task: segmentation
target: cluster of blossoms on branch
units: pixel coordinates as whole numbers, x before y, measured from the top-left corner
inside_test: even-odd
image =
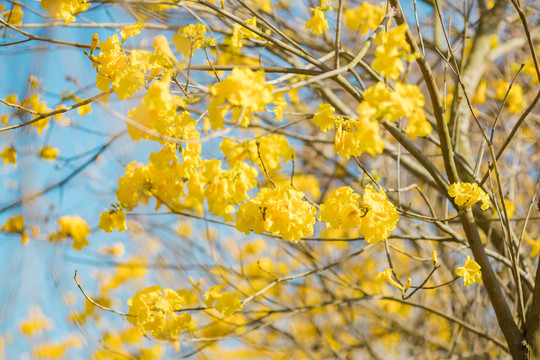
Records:
[[[373,39],[374,49],[369,69],[376,75],[370,87],[362,83],[354,109],[344,105],[345,114],[335,110],[340,104],[322,96],[312,111],[303,103],[301,107],[298,92],[313,80],[303,73],[268,79],[260,60],[243,53],[253,43],[274,47],[265,37],[271,33],[256,16],[233,25],[223,36],[218,50],[215,37],[207,37],[207,26],[200,23],[183,26],[169,39],[163,35],[154,36],[151,51],[126,47],[125,42],[145,30],[144,20],[128,26],[100,43],[97,33],[91,38],[88,59],[96,74],[95,85],[104,95],[113,94],[120,100],[137,101],[123,118],[131,141],[150,141],[156,147],[145,162],[127,161],[118,183],[115,202],[100,214],[98,228],[107,232],[132,230],[125,217],[137,208],[155,202],[154,208],[222,223],[248,235],[253,233],[276,237],[296,243],[315,234],[319,225],[324,234],[361,234],[368,244],[386,242],[397,228],[401,213],[408,215],[401,202],[384,191],[385,182],[367,173],[372,183],[365,184],[338,174],[346,160],[368,154],[374,157],[382,153],[393,140],[382,132],[391,126],[409,141],[422,137],[431,144],[437,141],[431,134],[433,121],[420,86],[406,83],[408,64],[421,55],[413,53],[407,39],[407,25],[387,26]],[[277,283],[283,280],[273,274],[291,271],[285,263],[275,264],[267,256],[259,260],[249,261],[242,270],[251,281],[249,286],[235,286],[236,293],[222,292],[223,285],[212,286],[205,292],[193,283],[195,290],[175,290],[157,285],[140,290],[127,301],[129,312],[124,314],[135,330],[104,337],[103,343],[111,349],[121,349],[121,342],[138,341],[149,334],[160,340],[171,341],[178,347],[178,334],[196,331],[196,319],[192,319],[191,311],[204,311],[219,319],[225,319],[242,310],[245,302],[238,297],[265,289],[269,280],[259,275],[262,270]],[[332,179],[343,180],[339,188],[331,181],[321,186],[314,175],[295,173],[295,144],[290,133],[307,142],[330,144],[320,155],[332,157],[337,165]],[[480,82],[472,103],[484,104],[489,84],[488,95],[506,105],[510,113],[521,113],[526,104],[521,86],[504,80],[493,83]],[[476,204],[484,211],[490,207],[490,197],[476,182],[457,182],[448,186],[447,195],[461,216]],[[147,263],[140,257],[132,257],[113,274],[101,279],[99,305],[110,306],[110,292],[128,281],[145,277]],[[344,22],[348,29],[364,34],[382,27],[386,7],[366,3],[344,11]],[[80,216],[62,216],[48,239],[55,242],[70,239],[73,248],[79,251],[89,245],[90,226]],[[49,118],[59,121],[62,114],[45,115],[53,111],[36,91],[37,85],[21,101],[12,93],[4,101],[14,108],[23,107],[42,119],[31,124],[40,136],[49,125]],[[52,16],[69,24],[91,5],[87,0],[44,1],[41,6]],[[389,267],[369,279],[377,284],[387,282],[404,295],[421,289],[429,279],[419,286],[414,286],[410,277],[403,283],[390,263]],[[455,278],[444,285],[462,279],[465,287],[482,282],[482,267],[468,255],[464,265],[454,269]],[[327,13],[334,10],[322,0],[305,23],[311,37],[322,34],[329,29]],[[207,87],[196,83],[190,74],[192,64],[203,51],[217,81]],[[283,131],[285,111],[291,102],[305,119],[312,136]],[[26,225],[22,214],[9,218],[0,231],[20,235],[23,243],[40,230]],[[22,327],[22,332],[32,334],[51,326],[37,311]],[[9,144],[0,154],[3,163],[17,165],[17,151]],[[44,161],[54,161],[59,155],[58,149],[45,144],[38,152]],[[92,305],[72,315],[71,320],[83,323],[94,315]],[[531,257],[540,253],[540,241],[524,237],[525,242],[533,247]],[[233,65],[225,77],[222,70],[215,70],[208,54],[215,55],[215,65]],[[123,253],[124,248],[122,244],[99,250],[108,255]],[[79,345],[74,341],[38,351],[45,353]],[[14,6],[10,23],[20,22],[23,10]],[[62,101],[84,101],[72,93],[62,94]],[[92,111],[89,102],[76,109],[83,116]],[[536,81],[532,62],[522,70]],[[270,1],[259,2],[262,12],[271,12]],[[241,251],[246,257],[260,251],[244,246]],[[449,116],[453,95],[449,93],[445,98]],[[435,272],[440,266],[435,250],[432,256]],[[159,350],[148,350],[148,359],[159,357]],[[504,200],[510,218],[514,209]],[[187,72],[185,86],[177,80]],[[242,136],[256,127],[255,135]],[[428,221],[443,223],[434,215]],[[284,173],[292,164],[292,176]],[[164,4],[149,4],[156,10]],[[7,113],[1,123],[8,125]],[[59,105],[56,110],[67,109],[65,105]],[[284,89],[276,85],[286,82]]]

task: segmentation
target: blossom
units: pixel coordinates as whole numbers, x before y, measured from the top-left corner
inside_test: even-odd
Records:
[[[227,220],[233,220],[234,205],[242,202],[248,199],[247,191],[257,185],[256,177],[258,176],[258,171],[253,167],[248,165],[244,162],[238,162],[233,165],[230,170],[221,170],[221,161],[213,159],[204,162],[203,166],[199,169],[197,178],[190,179],[188,186],[190,190],[189,197],[197,197],[202,206],[202,202],[206,197],[210,212],[218,216],[222,216]],[[191,185],[192,180],[196,180],[200,186],[198,188]],[[194,190],[198,195],[191,192]]]
[[[223,286],[217,285],[210,288],[208,292],[205,293],[205,299],[204,304],[209,308],[215,308],[219,312],[227,317],[232,315],[233,313],[241,310],[243,306],[242,302],[238,299],[238,295],[226,292],[220,293]]]
[[[368,184],[364,190],[363,201],[361,205],[366,209],[366,213],[362,218],[361,224],[359,230],[361,234],[365,236],[366,241],[369,243],[375,243],[379,241],[387,239],[396,227],[399,220],[399,216],[397,210],[393,204],[389,202],[383,190],[375,191],[372,186]]]
[[[293,149],[289,144],[285,136],[278,134],[271,134],[258,137],[256,140],[252,140],[241,142],[237,141],[233,138],[225,138],[220,145],[220,149],[227,159],[227,163],[231,166],[246,159],[262,168],[261,157],[267,171],[271,173],[275,172],[280,169],[285,162],[291,159],[294,153]]]
[[[384,15],[384,8],[377,5],[373,5],[366,1],[359,6],[353,9],[348,9],[344,11],[345,25],[352,31],[359,30],[362,34],[366,34],[370,30],[375,30],[383,19]]]
[[[455,268],[455,275],[463,277],[464,283],[465,286],[469,286],[474,283],[478,283],[482,282],[482,276],[481,269],[480,265],[468,256],[466,262],[462,267]]]
[[[25,223],[23,215],[21,214],[15,216],[11,216],[4,224],[0,229],[0,231],[9,233],[14,234],[21,234],[21,240],[23,244],[26,244],[28,240],[28,236],[25,230]]]
[[[261,234],[266,231],[279,236],[288,241],[298,242],[302,238],[313,234],[313,226],[315,222],[315,217],[316,209],[309,202],[302,200],[304,194],[300,191],[295,190],[291,188],[263,188],[259,192],[256,198],[250,200],[240,206],[236,213],[236,217],[237,221],[236,228],[247,235],[252,231],[256,233]]]
[[[9,24],[18,25],[22,24],[22,19],[24,14],[22,10],[20,5],[16,4],[12,4],[12,9],[1,14],[0,13],[0,17],[3,17]],[[0,6],[0,11],[2,11],[4,6],[0,5]]]
[[[144,23],[137,21],[135,24],[126,26],[120,31],[120,35],[122,38],[122,43],[127,39],[134,36],[138,35],[144,27]]]
[[[531,238],[526,236],[524,239],[532,248],[531,252],[529,254],[530,257],[534,257],[538,255],[540,252],[540,237],[535,240],[534,240]]]
[[[17,153],[14,147],[10,146],[12,147],[6,147],[0,154],[0,158],[3,159],[3,163],[5,164],[9,164],[10,163],[14,165],[12,166],[16,166],[16,161]]]
[[[489,208],[489,195],[484,192],[478,185],[477,183],[464,183],[458,182],[453,184],[449,187],[448,194],[453,197],[455,202],[458,206],[469,207],[479,201],[482,201],[482,210],[485,210]]]
[[[89,244],[86,238],[90,233],[90,230],[85,220],[78,216],[62,216],[58,221],[59,229],[57,233],[53,233],[50,237],[50,241],[67,237],[71,237],[73,241],[72,247],[79,251],[84,247]]]
[[[384,143],[379,134],[379,125],[376,120],[372,120],[367,116],[362,116],[362,113],[358,120],[351,119],[340,122],[337,129],[334,142],[334,151],[342,157],[347,159],[351,156],[359,156],[364,152],[366,152],[373,156],[382,152],[384,148]]]
[[[232,117],[236,120],[240,120],[240,125],[245,127],[249,125],[252,111],[260,111],[265,110],[266,105],[273,101],[273,86],[265,83],[264,74],[264,70],[253,71],[248,68],[233,68],[232,73],[219,83],[211,86],[210,92],[214,97],[211,102],[209,108],[209,119],[213,130],[222,129],[224,121],[223,116],[229,109],[225,103],[227,100],[232,106],[234,111]],[[217,111],[221,108],[224,111]]]
[[[312,120],[322,131],[326,133],[327,129],[334,129],[335,125],[334,124],[335,117],[333,115],[335,109],[329,104],[324,103],[319,105],[317,112],[314,116]]]
[[[496,91],[495,98],[496,100],[503,101],[506,96],[506,105],[508,106],[508,110],[513,113],[520,113],[526,105],[523,95],[523,90],[520,85],[515,83],[511,84],[505,80],[499,79],[494,85]],[[512,86],[510,89],[510,85]]]
[[[45,316],[39,306],[34,306],[29,308],[28,316],[22,323],[20,327],[21,333],[26,336],[30,336],[41,333],[44,330],[51,330],[54,326],[54,322],[49,318]]]
[[[375,277],[375,280],[380,281],[386,281],[403,292],[405,291],[402,285],[399,284],[394,278],[392,269],[388,268],[382,272],[378,273]]]
[[[116,228],[120,232],[126,230],[126,214],[121,210],[110,210],[112,211],[107,211],[100,214],[100,221],[98,227],[106,232],[112,232]]]
[[[359,202],[360,194],[354,193],[352,188],[347,186],[334,189],[324,203],[320,205],[320,214],[318,219],[325,222],[328,229],[342,229],[342,230],[359,227],[365,212],[360,207]]]
[[[404,69],[401,59],[405,58],[410,52],[410,45],[407,43],[405,35],[407,31],[407,24],[402,24],[389,30],[385,33],[376,38],[376,42],[381,44],[376,49],[375,58],[372,64],[373,69],[391,79],[397,79]]]
[[[175,44],[175,48],[185,56],[187,57],[191,57],[194,51],[198,49],[203,49],[209,46],[215,46],[215,39],[205,37],[207,29],[206,25],[202,24],[190,24],[180,28],[177,34],[173,35],[173,43]]]
[[[129,312],[127,319],[133,325],[138,327],[145,333],[149,331],[153,336],[158,336],[167,334],[172,336],[179,335],[182,330],[189,328],[191,321],[191,316],[187,313],[178,315],[174,312],[181,309],[185,304],[185,300],[180,293],[168,288],[162,290],[162,286],[156,285],[145,289],[136,293],[134,297],[128,300]]]
[[[327,20],[325,16],[325,12],[329,10],[329,8],[322,6],[315,8],[310,8],[313,15],[310,19],[306,21],[305,26],[307,29],[311,29],[315,34],[322,34],[326,30],[328,30],[328,25]]]
[[[57,19],[64,19],[67,24],[77,19],[73,15],[87,10],[90,4],[87,0],[41,0],[41,7],[46,11],[52,16]]]
[[[44,146],[40,151],[39,154],[42,159],[46,161],[51,161],[55,160],[58,156],[59,152],[58,149],[47,145],[48,146]]]

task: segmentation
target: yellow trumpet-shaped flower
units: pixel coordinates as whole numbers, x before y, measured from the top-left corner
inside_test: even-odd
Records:
[[[455,274],[463,278],[465,286],[469,286],[474,283],[478,283],[482,282],[482,277],[481,268],[479,264],[468,256],[467,255],[467,260],[464,266],[455,269]]]

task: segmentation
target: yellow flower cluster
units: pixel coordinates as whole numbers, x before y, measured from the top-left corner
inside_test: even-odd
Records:
[[[51,319],[44,315],[40,307],[39,306],[29,307],[28,317],[22,322],[20,326],[20,330],[23,335],[28,336],[38,335],[44,330],[50,330],[54,327],[54,323]]]
[[[463,277],[464,285],[469,286],[475,283],[482,283],[482,276],[481,269],[480,265],[468,256],[466,262],[462,267],[455,268],[455,274],[458,276]]]
[[[134,95],[144,84],[144,73],[140,66],[136,66],[128,60],[131,57],[124,54],[118,37],[115,33],[104,42],[100,42],[100,52],[97,56],[94,62],[94,66],[97,65],[96,86],[102,91],[108,91],[112,83],[112,88],[116,93],[119,99],[124,100]]]
[[[518,83],[513,83],[511,88],[509,92],[510,83],[504,80],[500,79],[494,84],[496,93],[495,94],[495,100],[503,101],[507,95],[506,102],[506,106],[508,106],[508,110],[513,113],[521,113],[526,104],[524,99],[522,87]]]
[[[6,164],[13,164],[14,167],[16,167],[17,161],[17,153],[14,147],[10,146],[11,147],[5,147],[3,151],[0,154],[0,159],[2,159],[3,163]]]
[[[7,22],[10,24],[14,25],[18,25],[22,24],[22,20],[24,14],[20,5],[16,4],[9,5],[11,9],[0,14],[0,18],[2,18]],[[0,4],[0,12],[4,10],[5,9],[4,5]]]
[[[62,359],[66,357],[66,352],[72,347],[78,348],[78,349],[82,348],[82,344],[80,340],[75,336],[70,336],[69,338],[59,343],[45,343],[34,346],[32,350],[32,355],[34,359]]]
[[[174,312],[180,310],[185,304],[185,299],[177,292],[171,289],[167,288],[163,291],[161,285],[149,287],[144,290],[137,292],[133,298],[128,300],[129,312],[127,319],[130,323],[139,328],[143,333],[150,332],[153,336],[168,335],[174,336],[180,334],[182,330],[189,328],[191,321],[191,315],[185,313],[178,315]]]
[[[238,299],[238,295],[226,292],[220,293],[223,286],[217,285],[212,287],[205,293],[205,297],[204,304],[209,308],[214,308],[220,313],[227,317],[232,315],[235,312],[240,311],[243,307],[242,302]]]
[[[0,231],[9,233],[14,234],[21,234],[21,240],[24,245],[28,242],[28,235],[25,230],[25,223],[23,215],[20,214],[15,216],[10,217],[0,230]]]
[[[407,117],[409,121],[405,131],[413,139],[419,136],[427,136],[433,129],[426,119],[423,107],[425,102],[424,97],[417,85],[403,84],[396,82],[394,92],[387,88],[385,84],[379,82],[374,86],[368,88],[364,93],[364,101],[359,104],[358,109],[359,117],[357,121],[352,119],[344,120],[334,117],[338,124],[334,145],[335,152],[347,159],[351,156],[358,156],[365,152],[374,156],[382,152],[384,148],[384,143],[379,134],[379,122],[385,119],[391,122],[395,122],[402,117]],[[325,120],[327,125],[329,120]]]
[[[114,34],[105,41],[100,42],[100,48],[101,52],[96,56],[91,55],[91,58],[97,70],[96,81],[96,87],[102,91],[108,91],[111,86],[113,91],[115,91],[119,99],[124,100],[131,97],[141,89],[145,82],[145,72],[151,71],[149,81],[155,77],[161,70],[172,68],[173,64],[169,58],[175,55],[165,53],[159,45],[159,41],[154,43],[154,53],[142,50],[132,50],[130,55],[125,55],[124,51],[120,42],[118,35]],[[124,35],[133,34],[133,30]]]
[[[86,238],[90,233],[90,230],[85,220],[78,216],[64,216],[58,219],[58,225],[59,229],[57,233],[52,233],[50,236],[49,241],[58,240],[68,237],[72,237],[73,241],[72,247],[80,252],[83,248],[89,244]]]
[[[379,125],[377,121],[371,119],[367,116],[360,116],[358,120],[350,119],[340,122],[337,129],[334,142],[334,151],[338,154],[347,159],[351,156],[358,156],[365,152],[366,152],[373,156],[382,152],[384,148],[384,143],[379,134]]]
[[[182,27],[177,31],[179,32],[172,37],[174,45],[175,43],[175,48],[185,56],[187,57],[191,57],[194,51],[198,49],[204,49],[208,46],[215,46],[215,38],[208,38],[204,36],[206,33],[207,29],[206,25],[202,24],[189,24],[189,25]]]
[[[258,60],[248,56],[242,53],[242,48],[246,39],[251,38],[260,40],[261,37],[245,27],[235,22],[232,36],[226,38],[220,46],[220,49],[217,60],[217,64],[222,65],[233,64],[237,65],[256,66],[259,64]],[[256,17],[245,20],[246,24],[250,25],[257,28]]]
[[[143,335],[138,328],[130,327],[121,331],[107,332],[104,334],[100,342],[103,346],[97,348],[90,358],[93,360],[116,360],[120,356],[117,354],[124,354],[128,353],[135,358],[142,360],[157,360],[162,359],[163,351],[163,345],[159,343],[155,344],[151,348],[147,347],[142,347],[142,344],[137,345],[145,340]],[[136,348],[140,348],[138,354],[133,351],[136,344],[137,344]]]
[[[360,195],[354,192],[352,188],[348,187],[341,187],[333,190],[328,198],[320,207],[320,211],[319,220],[325,222],[328,229],[332,229],[347,230],[353,228],[358,228],[359,232],[363,235],[368,243],[375,243],[379,241],[387,239],[396,227],[399,220],[399,215],[394,205],[388,201],[386,195],[382,189],[378,192],[374,190],[372,186],[368,184],[364,190],[363,200],[360,202]]]
[[[251,113],[254,111],[261,111],[265,110],[266,105],[273,101],[273,86],[265,83],[264,70],[253,71],[247,68],[233,68],[232,73],[219,83],[211,86],[210,91],[213,98],[208,108],[208,118],[213,130],[224,128],[224,115],[232,108],[233,112],[232,116],[235,120],[239,121],[241,126],[247,127],[251,121]]]
[[[139,34],[144,27],[144,23],[137,21],[135,24],[126,26],[120,31],[120,35],[122,38],[122,43],[124,43],[128,38],[133,37]]]
[[[307,29],[311,29],[315,34],[321,34],[329,28],[327,19],[325,16],[325,12],[331,10],[331,8],[323,5],[316,8],[310,8],[313,15],[310,19],[306,21],[305,26]]]
[[[77,19],[73,16],[79,13],[87,10],[90,4],[87,0],[41,0],[41,7],[56,19],[64,19],[67,24]]]
[[[110,210],[100,214],[100,221],[98,227],[106,232],[112,232],[116,228],[120,232],[126,230],[126,214],[121,210]]]
[[[40,151],[39,154],[42,159],[46,161],[51,161],[55,160],[58,156],[59,152],[58,149],[47,145],[48,146],[44,146]]]
[[[321,131],[325,132],[329,129],[335,129],[335,122],[336,118],[333,114],[335,110],[330,104],[323,103],[319,105],[317,112],[314,116],[312,120],[320,129]]]
[[[184,194],[184,185],[179,176],[171,169],[158,170],[153,163],[149,163],[143,166],[139,165],[135,162],[131,162],[125,170],[125,175],[119,179],[119,186],[116,192],[116,196],[118,201],[123,208],[129,211],[138,206],[139,202],[147,204],[150,196],[156,196],[156,210],[160,207],[162,203],[173,204]]]
[[[41,114],[45,114],[52,111],[47,105],[45,101],[40,101],[40,95],[36,93],[22,100],[21,105],[23,107],[28,108],[37,112]],[[44,129],[48,128],[49,118],[47,118],[33,123],[32,122],[32,126],[36,127],[39,135],[41,135]]]
[[[482,210],[485,210],[489,208],[489,195],[484,192],[478,185],[477,183],[464,183],[458,182],[452,184],[449,188],[448,192],[451,197],[453,197],[455,202],[458,206],[469,207],[479,201],[482,201]]]
[[[262,166],[257,149],[257,143],[259,143],[259,151],[265,167],[267,171],[271,173],[281,169],[282,166],[280,160],[284,163],[292,158],[294,151],[290,146],[285,136],[278,134],[269,134],[245,142],[238,142],[233,138],[224,138],[220,146],[220,149],[227,159],[228,166],[232,166],[247,159],[252,163],[257,164],[262,170]]]
[[[361,196],[357,193],[354,193],[353,189],[347,186],[334,189],[324,203],[320,205],[318,220],[325,222],[328,229],[342,229],[342,230],[359,227],[361,223],[362,217],[366,211],[362,209],[358,200]]]
[[[373,69],[377,71],[381,74],[391,79],[397,79],[404,69],[402,59],[408,56],[411,52],[410,45],[407,43],[405,35],[407,31],[408,25],[402,24],[389,30],[385,33],[377,37],[376,41],[381,44],[376,49],[375,58],[372,64]]]
[[[291,188],[274,188],[276,189],[262,188],[256,197],[241,205],[236,214],[237,223],[236,227],[239,231],[249,234],[251,229],[256,233],[261,234],[266,231],[279,236],[288,241],[298,242],[302,238],[313,234],[313,227],[315,220],[316,209],[309,202],[302,200],[304,194]]]
[[[381,22],[384,16],[385,11],[383,7],[376,5],[371,4],[366,1],[359,6],[353,9],[348,9],[344,11],[345,24],[350,30],[354,31],[359,30],[362,34],[366,34],[370,30],[375,30]]]
[[[184,205],[200,212],[203,210],[203,203],[206,198],[209,209],[215,215],[224,217],[227,220],[233,220],[234,205],[241,203],[248,199],[247,191],[257,185],[257,180],[258,172],[254,167],[250,166],[243,162],[237,162],[232,166],[230,170],[221,170],[222,162],[215,159],[203,161],[203,166],[190,178],[187,187],[189,192]]]
[[[127,281],[131,280],[131,281],[145,277],[147,273],[147,261],[143,257],[139,256],[129,258],[125,263],[117,266],[115,273],[111,277],[107,272],[107,276],[103,282],[100,286],[100,290],[101,294],[107,294],[109,290],[115,289],[119,287]]]

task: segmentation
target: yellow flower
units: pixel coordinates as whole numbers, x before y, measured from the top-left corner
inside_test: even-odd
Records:
[[[459,182],[451,185],[449,188],[448,192],[451,197],[455,198],[454,201],[458,206],[469,207],[479,201],[482,201],[482,210],[485,210],[489,208],[489,195],[484,192],[478,185],[477,183],[463,183]]]
[[[209,291],[205,293],[205,299],[204,304],[209,308],[215,308],[219,312],[227,317],[232,315],[233,313],[241,310],[243,306],[242,302],[238,298],[238,294],[226,293],[228,292],[221,293],[222,286],[217,285],[210,288]]]
[[[405,58],[410,52],[410,45],[407,43],[405,35],[407,30],[407,25],[403,24],[396,27],[392,28],[385,33],[378,36],[375,42],[381,44],[376,49],[375,58],[372,64],[373,69],[377,71],[391,79],[397,79],[404,69],[401,59]]]
[[[320,210],[319,220],[325,222],[328,229],[340,229],[344,230],[352,228],[356,228],[360,226],[364,212],[360,207],[358,200],[361,196],[358,194],[353,192],[353,189],[347,186],[334,189],[324,203],[320,205]]]
[[[236,227],[239,231],[249,234],[250,230],[256,233],[261,234],[266,231],[279,236],[288,241],[298,242],[302,238],[313,234],[313,226],[315,222],[315,217],[316,209],[308,202],[301,199],[305,196],[302,192],[289,188],[274,188],[276,189],[262,188],[256,197],[241,205],[236,213],[237,222]]]
[[[110,210],[112,211],[107,211],[100,214],[100,221],[98,227],[106,232],[112,232],[116,228],[120,232],[126,230],[126,214],[121,210]]]
[[[72,246],[75,249],[80,251],[84,247],[89,244],[86,238],[90,233],[90,230],[85,220],[78,216],[63,216],[58,220],[59,232],[51,234],[49,241],[70,237],[74,240]]]
[[[385,281],[385,280],[393,286],[397,288],[403,292],[404,288],[395,280],[394,281],[393,273],[392,269],[388,268],[382,272],[378,273],[375,277],[375,280],[380,281]]]
[[[481,105],[485,103],[486,97],[487,82],[483,79],[479,84],[477,88],[476,92],[473,97],[472,102],[476,104]]]
[[[240,120],[240,125],[245,127],[249,125],[252,111],[261,111],[265,110],[266,105],[273,101],[273,86],[265,83],[264,70],[254,71],[248,68],[233,68],[232,73],[219,83],[211,86],[210,92],[214,97],[211,102],[209,108],[209,119],[213,130],[222,129],[224,121],[223,116],[229,109],[225,104],[226,100],[233,106],[234,110],[232,117],[236,120]],[[224,111],[217,111],[222,108]]]
[[[350,30],[354,31],[359,30],[362,34],[366,34],[370,30],[375,30],[381,22],[384,16],[384,8],[377,5],[373,5],[366,1],[356,8],[352,9],[348,9],[344,11],[345,24]]]
[[[400,53],[397,48],[393,47],[378,46],[376,49],[374,62],[373,60],[372,64],[372,68],[376,71],[390,79],[397,79],[404,69],[403,63],[401,59],[402,57]]]
[[[325,12],[331,9],[324,6],[321,6],[316,8],[311,8],[311,12],[313,13],[313,17],[306,21],[305,26],[307,29],[311,29],[315,34],[322,34],[326,30],[328,30],[328,25],[327,20],[325,16]]]
[[[120,32],[120,36],[122,37],[122,43],[127,39],[134,36],[138,35],[144,27],[144,23],[137,21],[135,24],[124,27]]]
[[[29,307],[29,312],[28,316],[21,325],[20,328],[21,333],[26,336],[31,336],[36,334],[40,334],[44,330],[51,330],[54,326],[54,322],[43,314],[41,309],[39,306]]]
[[[1,231],[13,234],[21,234],[21,240],[25,246],[28,240],[28,235],[25,231],[25,223],[23,215],[20,214],[15,216],[10,217],[6,223],[2,227],[0,230]]]
[[[481,269],[480,265],[468,256],[467,255],[467,260],[464,266],[455,269],[455,275],[463,277],[464,283],[465,286],[469,286],[474,283],[478,283],[482,282],[482,276]]]
[[[335,127],[334,122],[335,118],[333,115],[335,109],[329,104],[324,103],[319,105],[317,112],[314,116],[312,120],[325,134],[328,129],[334,129]]]
[[[45,146],[40,150],[39,154],[43,160],[47,161],[51,161],[55,160],[58,156],[59,152],[58,149],[50,146]]]
[[[16,151],[14,147],[6,147],[0,154],[0,158],[2,158],[4,164],[9,164],[9,163],[13,164],[14,167],[16,167],[16,159],[17,155]]]
[[[534,240],[529,237],[525,237],[525,241],[532,247],[531,251],[529,254],[530,257],[534,257],[538,255],[540,252],[540,237],[535,240]]]
[[[352,156],[360,156],[364,151],[373,156],[382,152],[384,148],[384,143],[379,134],[379,123],[375,120],[371,120],[369,115],[363,112],[362,108],[366,107],[367,103],[361,103],[359,107],[360,115],[358,120],[351,119],[340,122],[337,129],[334,142],[334,151],[342,157],[348,159]]]
[[[97,88],[103,91],[108,91],[111,85],[113,90],[115,91],[119,99],[124,100],[132,96],[141,89],[144,83],[144,74],[146,67],[131,61],[137,52],[132,53],[131,57],[125,54],[117,34],[115,34],[104,41],[100,42],[100,52],[96,57],[94,64],[97,68],[96,83]]]
[[[276,106],[274,107],[273,111],[276,116],[274,120],[277,121],[282,121],[283,119],[283,115],[285,110],[288,105],[284,97],[284,93],[277,93],[279,94],[275,94],[273,102]]]
[[[428,135],[432,132],[432,128],[431,124],[427,120],[423,109],[419,108],[408,116],[409,120],[407,126],[405,130],[406,134],[412,139],[419,137],[424,137]]]
[[[236,163],[241,162],[247,159],[251,162],[258,165],[262,170],[261,157],[267,171],[273,173],[280,169],[285,162],[291,159],[294,152],[293,148],[289,144],[285,136],[278,134],[270,134],[259,137],[255,140],[250,140],[246,142],[238,142],[233,138],[225,138],[220,145],[220,149],[227,159],[228,165],[232,167]],[[257,142],[259,145],[259,152],[257,149]]]
[[[91,54],[95,51],[99,44],[99,35],[98,33],[94,33],[91,40]]]
[[[156,37],[155,36],[153,46],[156,52],[157,52],[165,56],[170,60],[176,63],[177,61],[176,57],[175,56],[172,52],[166,37],[162,35],[160,35]]]
[[[182,27],[177,31],[179,32],[172,37],[174,45],[175,43],[175,48],[185,56],[187,57],[191,57],[194,51],[198,49],[203,49],[209,46],[215,45],[215,39],[205,37],[207,29],[206,25],[202,24],[190,24],[187,26]]]
[[[127,319],[133,325],[138,327],[145,333],[149,331],[154,336],[166,335],[175,336],[180,334],[182,330],[189,328],[191,321],[191,316],[187,313],[178,315],[174,312],[182,309],[185,304],[185,300],[178,292],[167,288],[163,291],[160,285],[149,287],[142,291],[137,292],[133,298],[128,300],[129,312]]]
[[[523,89],[519,84],[515,83],[512,84],[512,87],[508,93],[510,83],[504,80],[500,79],[494,85],[496,92],[495,99],[501,101],[507,96],[506,103],[510,112],[515,113],[520,113],[526,105],[523,95]]]
[[[64,19],[67,24],[77,19],[73,15],[87,10],[90,5],[86,0],[41,0],[41,7],[46,11],[52,16],[57,19]]]
[[[362,218],[361,224],[359,230],[361,234],[365,236],[366,241],[369,243],[375,243],[379,241],[387,239],[396,227],[399,220],[399,215],[395,206],[389,202],[386,195],[381,188],[378,192],[374,190],[372,186],[368,184],[364,190],[363,201],[361,205],[366,209],[366,213]]]
[[[12,10],[8,11],[7,11],[1,15],[9,24],[18,25],[22,24],[23,12],[20,5],[16,4],[13,4]],[[2,11],[1,7],[0,11]]]

